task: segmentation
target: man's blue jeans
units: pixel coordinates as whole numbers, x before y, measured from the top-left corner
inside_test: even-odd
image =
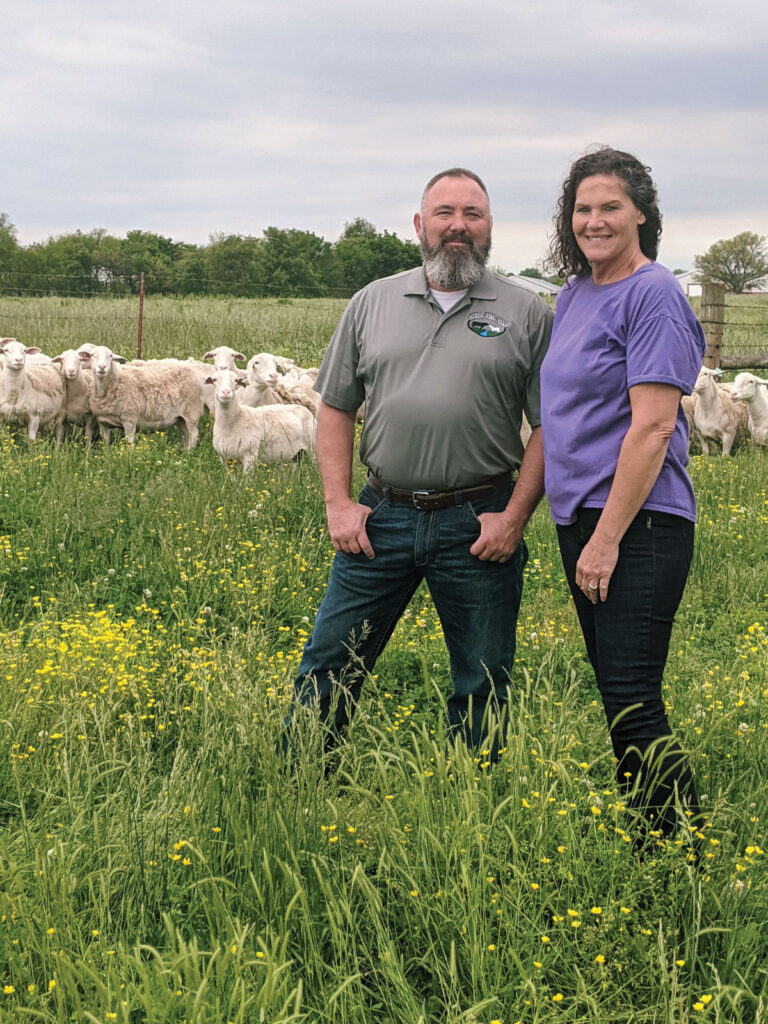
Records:
[[[366,484],[358,501],[372,509],[365,526],[376,558],[338,552],[335,557],[325,597],[318,612],[312,636],[305,646],[295,684],[294,703],[319,705],[321,720],[329,726],[329,744],[346,725],[359,697],[365,672],[370,672],[422,579],[426,581],[440,619],[450,658],[453,692],[447,703],[449,734],[463,737],[468,745],[478,748],[484,743],[483,718],[490,701],[496,716],[504,709],[515,652],[517,623],[527,551],[523,540],[507,563],[482,561],[468,552],[480,532],[478,514],[502,511],[510,498],[513,484],[498,487],[488,498],[428,513],[381,497]]]
[[[693,554],[694,524],[683,517],[642,509],[629,526],[620,544],[618,561],[610,582],[607,600],[593,605],[575,584],[575,571],[579,555],[594,531],[603,509],[581,508],[575,524],[557,527],[561,556],[610,729],[620,788],[631,793],[630,804],[645,813],[666,834],[675,826],[675,793],[694,814],[699,809],[692,776],[678,743],[672,738],[662,695],[662,681],[674,618],[684,590]]]

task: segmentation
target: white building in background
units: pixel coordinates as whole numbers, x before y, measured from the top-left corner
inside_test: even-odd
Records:
[[[559,291],[561,286],[552,283],[542,279],[518,275],[519,274],[510,273],[505,276],[511,280],[530,291],[539,295],[556,295]]]
[[[698,280],[697,274],[693,270],[685,273],[676,275],[679,283],[688,298],[696,296],[701,296],[702,292],[702,287]]]

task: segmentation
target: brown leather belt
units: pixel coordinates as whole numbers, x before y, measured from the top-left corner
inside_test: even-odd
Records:
[[[409,504],[422,511],[434,511],[453,506],[459,506],[468,501],[477,500],[490,496],[497,487],[509,484],[512,479],[512,471],[500,475],[488,478],[473,486],[438,492],[425,490],[408,491],[395,488],[385,484],[369,471],[367,482],[377,494],[393,502]]]

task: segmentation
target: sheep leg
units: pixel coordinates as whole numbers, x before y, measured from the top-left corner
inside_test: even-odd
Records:
[[[735,433],[731,434],[724,434],[722,436],[722,452],[723,456],[727,456],[731,454],[731,450],[735,439]]]
[[[187,420],[180,416],[176,422],[182,437],[184,449],[188,451],[196,446],[198,438],[198,428],[196,423],[191,420]]]
[[[34,441],[36,439],[40,421],[40,417],[30,413],[28,424],[28,435],[30,440]]]
[[[103,443],[107,446],[110,442],[110,427],[102,422],[98,423],[100,435]]]
[[[135,442],[135,438],[137,427],[137,423],[128,421],[123,423],[123,428],[127,442],[133,447]]]

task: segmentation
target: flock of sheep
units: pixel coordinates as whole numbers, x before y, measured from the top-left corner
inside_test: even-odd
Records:
[[[262,352],[249,359],[246,374],[235,365],[247,357],[227,346],[219,346],[197,359],[127,360],[104,346],[84,345],[50,357],[9,337],[0,340],[0,422],[17,422],[27,425],[29,438],[34,441],[40,429],[52,429],[59,443],[70,425],[82,427],[89,442],[99,429],[102,440],[108,444],[112,427],[120,427],[131,445],[138,430],[160,430],[177,425],[187,451],[197,444],[199,419],[206,408],[213,418],[213,446],[223,463],[236,459],[247,473],[258,458],[267,461],[298,458],[302,453],[315,453],[315,419],[319,396],[311,389],[318,370],[302,370],[291,361]]]
[[[179,428],[186,450],[197,445],[199,420],[205,408],[213,418],[213,446],[226,467],[228,460],[239,461],[247,474],[257,460],[274,461],[315,453],[315,418],[320,397],[312,388],[318,369],[301,369],[291,360],[263,352],[251,357],[244,372],[235,365],[247,357],[227,346],[219,346],[197,359],[126,360],[106,347],[86,344],[52,358],[11,338],[0,339],[0,421],[25,423],[32,441],[41,428],[53,429],[58,443],[72,424],[83,428],[87,440],[93,440],[97,427],[105,444],[113,427],[120,427],[131,445],[138,430],[162,430],[174,425]],[[742,440],[768,446],[768,381],[747,372],[739,373],[732,383],[721,383],[722,371],[702,368],[692,394],[682,400],[692,440],[698,440],[705,455],[709,453],[712,439],[720,443],[725,456]]]
[[[710,453],[710,441],[715,440],[721,443],[723,455],[729,455],[734,446],[749,441],[759,445],[768,445],[768,394],[765,389],[768,381],[748,372],[740,372],[731,384],[721,382],[722,370],[702,367],[691,395],[683,398],[682,403],[688,421],[690,438],[698,440],[705,455]]]

